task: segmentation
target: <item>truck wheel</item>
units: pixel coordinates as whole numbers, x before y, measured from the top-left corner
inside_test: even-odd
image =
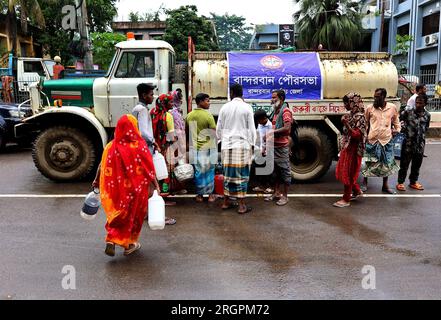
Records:
[[[94,167],[96,157],[96,153],[94,145],[88,137],[77,129],[69,127],[60,126],[50,128],[42,132],[37,138],[34,143],[32,154],[34,162],[38,170],[46,177],[55,181],[69,181],[80,180],[87,177],[91,172]]]
[[[334,154],[333,144],[327,135],[318,129],[313,127],[306,127],[300,126],[298,129],[298,134],[299,144],[297,148],[294,146],[297,157],[291,159],[291,171],[294,179],[300,181],[316,180],[322,177],[328,170],[332,162]]]

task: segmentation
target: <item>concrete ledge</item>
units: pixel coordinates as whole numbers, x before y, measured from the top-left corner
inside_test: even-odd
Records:
[[[441,122],[435,122],[431,121],[429,129],[426,135],[427,138],[441,138]]]

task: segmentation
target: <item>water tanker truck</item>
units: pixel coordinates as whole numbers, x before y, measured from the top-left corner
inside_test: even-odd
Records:
[[[186,98],[183,105],[185,115],[197,106],[192,98],[201,91],[211,96],[211,112],[216,116],[221,108],[229,99],[229,85],[239,82],[244,88],[244,99],[256,109],[264,108],[270,111],[271,90],[284,89],[287,94],[287,100],[299,125],[298,160],[292,163],[293,178],[299,181],[317,180],[327,172],[332,162],[338,157],[342,115],[346,112],[341,98],[350,91],[358,92],[363,98],[366,105],[372,102],[375,89],[381,87],[388,91],[388,100],[400,105],[397,97],[398,73],[388,53],[334,52],[295,52],[283,53],[267,51],[249,52],[197,52],[190,49],[188,64],[176,64],[174,48],[166,42],[157,40],[133,40],[118,43],[113,61],[105,77],[85,79],[48,80],[31,86],[30,95],[33,114],[15,128],[16,137],[32,136],[34,140],[32,154],[35,165],[44,176],[55,181],[72,181],[84,179],[92,175],[100,160],[103,148],[112,136],[117,121],[124,114],[130,113],[138,100],[136,88],[139,83],[151,83],[156,85],[155,96],[180,87]]]

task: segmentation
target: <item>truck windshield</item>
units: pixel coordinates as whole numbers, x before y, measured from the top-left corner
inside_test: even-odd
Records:
[[[154,51],[135,51],[133,52],[124,52],[121,59],[116,72],[115,75],[116,78],[150,78],[155,76],[155,72]]]
[[[55,65],[55,61],[51,60],[44,60],[44,62],[49,72],[51,78],[53,78],[54,73],[53,72],[53,66]]]

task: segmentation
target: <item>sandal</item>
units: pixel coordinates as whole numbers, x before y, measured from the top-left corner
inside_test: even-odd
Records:
[[[396,189],[399,191],[406,191],[406,188],[404,184],[400,183],[396,185]]]
[[[210,196],[209,194],[208,201],[209,203],[213,203],[217,200],[216,195],[212,194]]]
[[[350,202],[344,202],[341,200],[338,201],[333,204],[334,207],[342,208],[351,206],[350,205]]]
[[[227,206],[229,207],[221,207],[223,211],[224,210],[228,210],[233,208],[237,208],[239,206],[238,203],[231,203]]]
[[[262,193],[266,191],[262,188],[258,186],[256,188],[255,186],[252,190],[255,192],[257,192]]]
[[[177,220],[176,222],[176,219],[172,218],[166,218],[165,220],[165,224],[168,225],[172,225],[176,224]]]
[[[244,214],[248,213],[252,211],[252,207],[246,206],[246,210],[244,211],[238,211],[238,214]]]
[[[420,183],[416,182],[411,184],[410,183],[409,187],[416,190],[420,190],[420,191],[424,190],[423,184],[422,186]]]
[[[395,194],[397,193],[393,190],[389,188],[382,188],[382,192],[385,193],[394,195]]]
[[[276,201],[274,200],[279,200],[282,198],[279,196],[277,196],[273,194],[273,195],[270,196],[265,198],[264,201],[269,202]]]
[[[203,196],[202,195],[198,195],[195,197],[195,201],[198,203],[202,203],[203,201]]]
[[[127,256],[136,251],[140,249],[141,248],[141,244],[139,242],[135,242],[137,243],[131,244],[130,243],[129,248],[125,249],[124,252],[124,256]]]
[[[107,242],[106,244],[105,253],[109,256],[113,256],[111,257],[115,256],[115,244],[110,242]]]
[[[283,197],[275,203],[277,204],[275,205],[282,206],[286,205],[289,201],[290,200],[286,197]]]
[[[352,194],[350,200],[352,200],[350,201],[355,200],[360,197],[363,197],[364,194],[361,190],[360,193],[354,194]]]

